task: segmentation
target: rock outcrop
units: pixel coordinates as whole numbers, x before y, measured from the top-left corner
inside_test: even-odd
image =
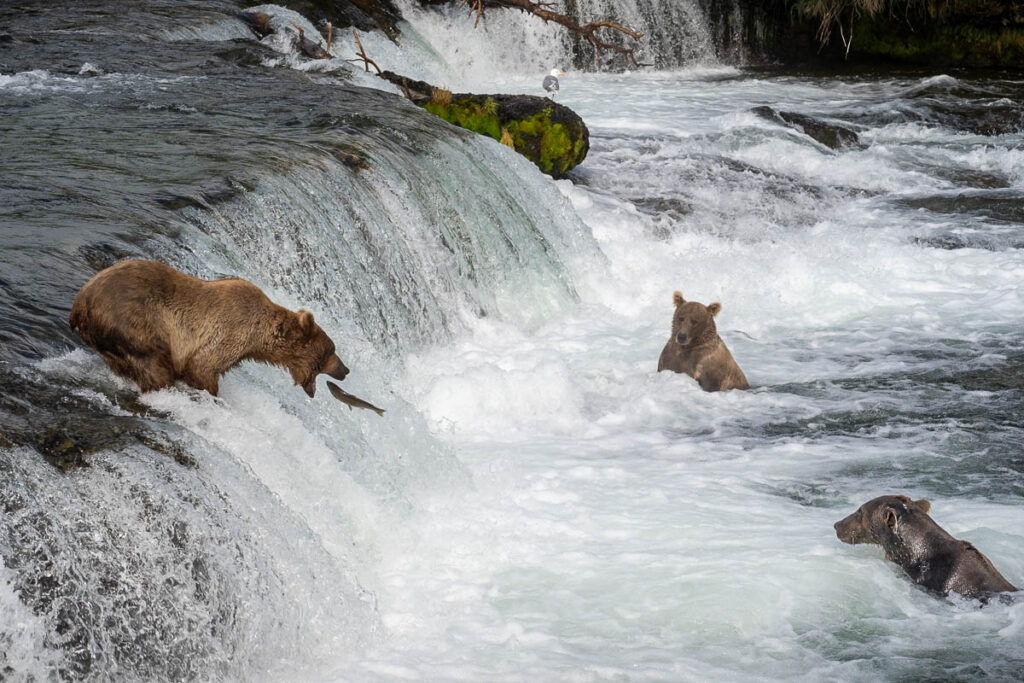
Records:
[[[589,150],[589,132],[581,117],[569,108],[550,99],[536,96],[495,94],[489,95],[453,93],[421,81],[412,80],[386,70],[380,76],[398,86],[411,101],[452,124],[490,137],[514,149],[537,165],[544,172],[558,179],[583,161]]]

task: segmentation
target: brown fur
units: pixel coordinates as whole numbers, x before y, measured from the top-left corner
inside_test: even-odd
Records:
[[[207,282],[155,261],[128,260],[105,269],[86,282],[76,297],[70,315],[70,324],[88,345],[94,348],[116,373],[134,381],[145,392],[173,386],[176,379],[217,396],[220,376],[243,360],[254,360],[288,368],[295,383],[302,386],[313,397],[317,375],[323,372],[342,380],[348,371],[335,354],[335,345],[307,311],[293,312],[272,302],[258,287],[238,277]]]
[[[864,504],[855,512],[834,525],[838,539],[849,544],[865,543],[882,545],[887,559],[900,565],[917,584],[943,595],[953,592],[972,598],[992,593],[1017,590],[994,567],[988,559],[969,542],[956,539],[943,529],[929,516],[930,504],[927,500],[914,501],[903,495],[886,495],[874,499]]]
[[[719,302],[708,306],[695,302],[686,302],[678,291],[673,294],[675,309],[670,337],[659,358],[658,371],[668,370],[693,376],[705,391],[722,391],[732,389],[748,389],[749,385],[742,371],[718,334],[714,319],[721,309]]]

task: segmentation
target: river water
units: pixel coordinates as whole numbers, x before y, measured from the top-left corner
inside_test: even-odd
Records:
[[[1024,601],[943,599],[916,589],[877,547],[840,544],[831,525],[873,496],[896,492],[931,501],[937,522],[981,549],[1013,584],[1024,586],[1024,167],[1024,77],[1004,73],[850,72],[835,74],[735,67],[686,52],[672,70],[566,75],[559,98],[590,126],[592,152],[567,180],[553,181],[498,143],[452,129],[339,60],[311,65],[271,38],[258,45],[228,3],[153,3],[126,11],[89,1],[71,18],[42,2],[0,11],[10,39],[0,38],[0,381],[0,678],[388,681],[1019,680],[1024,666]],[[321,390],[309,401],[281,369],[247,364],[226,375],[218,398],[180,388],[139,396],[66,329],[73,294],[94,271],[127,256],[158,258],[206,278],[233,273],[254,281],[281,304],[312,309],[352,371],[345,387],[387,409],[385,416],[347,410]],[[523,19],[489,14],[490,34],[407,8],[403,43],[366,33],[362,42],[382,66],[459,90],[532,93],[567,49],[552,27],[509,28]],[[752,385],[751,391],[707,394],[688,377],[654,371],[669,331],[674,290],[703,303],[722,302],[718,328]],[[847,135],[845,146],[823,144],[793,120]],[[47,461],[87,463],[62,472]],[[282,22],[304,19],[273,8]]]

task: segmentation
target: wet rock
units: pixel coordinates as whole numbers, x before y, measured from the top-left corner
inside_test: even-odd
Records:
[[[899,200],[905,206],[916,209],[921,209],[937,213],[957,216],[962,215],[976,215],[995,222],[1011,224],[1024,224],[1024,202],[1016,192],[1003,193],[999,192],[982,192],[968,194],[964,193],[953,195],[936,195],[921,197],[912,197]]]
[[[242,11],[235,16],[247,23],[255,35],[260,39],[277,32],[272,23],[272,17],[264,12],[258,12]],[[305,56],[311,59],[328,59],[333,57],[320,42],[306,37],[304,29],[296,24],[291,25],[297,30],[298,37],[295,41],[296,49]]]
[[[255,35],[261,39],[275,32],[270,24],[271,17],[267,14],[263,12],[258,12],[242,11],[237,16],[248,24]]]
[[[161,206],[175,211],[188,207],[211,210],[218,205],[227,202],[252,189],[252,185],[233,178],[226,178],[222,180],[213,180],[198,186],[190,194],[165,194],[157,196],[156,200]]]
[[[6,390],[0,398],[0,448],[27,447],[37,452],[49,463],[63,472],[89,465],[87,456],[102,450],[120,450],[133,445],[141,445],[165,455],[184,465],[194,464],[190,456],[168,435],[156,426],[155,420],[167,417],[141,404],[135,392],[120,392],[106,396],[115,405],[131,415],[113,414],[109,406],[83,395],[69,392],[75,387],[74,383],[55,387],[43,377],[32,377],[0,370],[0,381]],[[93,387],[81,387],[95,392]]]
[[[802,132],[822,144],[834,150],[842,150],[856,146],[859,142],[859,137],[855,131],[842,125],[827,122],[802,114],[790,112],[779,111],[767,106],[761,106],[751,110],[756,114],[766,119]]]
[[[381,76],[397,85],[411,101],[450,123],[490,137],[510,147],[530,160],[544,172],[558,179],[584,160],[589,150],[589,132],[581,117],[570,109],[547,98],[527,95],[485,95],[458,93],[454,94],[421,81],[417,81],[386,71]]]
[[[297,27],[298,31],[298,39],[296,45],[300,52],[305,56],[311,59],[327,59],[331,58],[331,54],[318,42],[307,38],[304,31],[301,27]]]
[[[336,149],[330,153],[345,166],[356,173],[362,170],[368,170],[370,166],[366,159],[359,154],[341,149]]]
[[[352,27],[362,30],[380,30],[394,40],[400,33],[396,23],[402,18],[399,10],[391,0],[284,0],[276,4],[293,10],[301,14],[322,30],[326,30],[326,25],[329,21],[336,30],[341,28]],[[242,6],[252,7],[264,4],[261,0],[243,0]]]
[[[989,392],[1010,391],[1024,392],[1024,357],[1017,356],[1006,366],[965,371],[952,376],[948,379],[969,391],[985,391]]]

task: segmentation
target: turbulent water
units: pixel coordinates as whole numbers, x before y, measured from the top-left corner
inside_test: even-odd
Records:
[[[82,3],[73,16],[40,1],[0,11],[0,382],[0,679],[399,680],[1019,680],[1024,664],[1024,600],[1018,595],[986,604],[919,591],[876,547],[842,545],[831,525],[873,496],[895,492],[931,500],[936,521],[983,551],[1012,584],[1024,585],[1024,156],[1023,77],[1005,74],[864,72],[835,75],[743,69],[714,63],[708,46],[668,58],[677,70],[565,76],[559,100],[581,114],[591,130],[591,155],[567,180],[552,181],[510,150],[435,120],[340,59],[311,64],[278,36],[257,42],[229,4],[149,1],[113,11],[101,2]],[[70,332],[65,321],[76,290],[97,270],[127,256],[158,258],[203,277],[240,274],[285,305],[312,309],[351,369],[346,388],[388,409],[384,416],[348,410],[321,390],[309,401],[283,370],[247,363],[224,377],[219,398],[181,388],[140,396]],[[362,42],[383,67],[464,91],[537,93],[542,75],[570,58],[559,32],[512,14],[488,13],[489,32],[467,33],[469,19],[407,9],[401,42],[366,33]],[[753,385],[750,391],[707,394],[689,377],[654,371],[669,330],[674,289],[697,301],[722,303],[718,329]],[[272,6],[278,26],[308,21]],[[672,9],[700,24],[695,2]],[[698,46],[707,32],[680,28]]]

